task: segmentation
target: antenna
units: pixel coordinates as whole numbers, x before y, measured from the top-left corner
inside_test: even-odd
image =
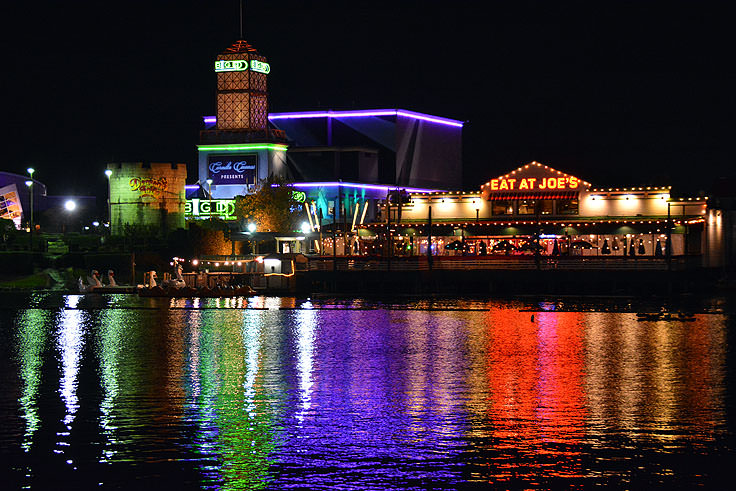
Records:
[[[240,39],[243,39],[243,0],[240,0]]]

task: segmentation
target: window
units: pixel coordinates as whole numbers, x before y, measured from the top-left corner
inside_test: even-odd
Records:
[[[539,214],[542,215],[551,215],[553,212],[553,200],[552,200],[546,199],[548,200],[539,200],[538,202],[538,206]]]
[[[492,215],[513,215],[513,201],[509,200],[498,200],[496,201],[492,201]]]
[[[557,200],[557,214],[562,215],[576,215],[579,213],[578,198],[572,198],[574,199]]]
[[[531,215],[535,214],[535,208],[536,200],[518,200],[518,215]]]

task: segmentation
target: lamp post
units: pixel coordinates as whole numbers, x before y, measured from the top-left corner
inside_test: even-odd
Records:
[[[68,219],[71,214],[76,208],[76,202],[72,200],[68,200],[64,203],[64,207],[67,212],[63,225],[64,227],[63,233],[66,235],[66,231]]]
[[[108,186],[107,206],[108,220],[108,229],[111,233],[112,230],[111,225],[112,220],[111,213],[111,185],[110,180],[112,173],[112,169],[106,169],[104,172],[107,178]]]
[[[250,222],[247,226],[247,232],[250,236],[251,234],[252,246],[252,252],[254,255],[257,254],[257,242],[255,238],[256,237],[252,237],[255,232],[256,232],[257,228],[256,224],[252,222]]]
[[[209,205],[210,220],[213,220],[212,201],[211,186],[212,182],[213,182],[211,178],[206,179],[206,181],[208,185]]]
[[[27,170],[30,177],[30,181],[25,181],[29,188],[30,198],[30,247],[31,253],[33,250],[33,241],[35,224],[34,221],[34,201],[33,178],[33,174],[36,170],[30,166]]]

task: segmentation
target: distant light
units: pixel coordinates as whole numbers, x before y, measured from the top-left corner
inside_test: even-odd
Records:
[[[206,182],[209,185],[211,185],[213,181],[212,179],[207,179]]]
[[[250,233],[254,233],[255,232],[257,228],[256,224],[251,222],[247,226],[247,228]]]
[[[199,263],[198,259],[194,259],[191,261],[193,266],[197,266]]]
[[[35,169],[31,167],[30,166],[27,170],[27,173],[32,176],[35,171]]]
[[[107,168],[104,172],[107,177],[109,178],[112,174],[112,170],[108,169]]]
[[[26,180],[25,183],[26,186],[30,188],[32,186],[33,182],[32,180]]]
[[[92,225],[95,227],[97,227],[101,224],[97,221],[93,221],[95,222],[92,222]]]
[[[65,209],[68,211],[74,211],[76,208],[76,202],[72,200],[67,200],[64,204]]]
[[[308,222],[304,221],[301,225],[301,230],[303,234],[308,234],[311,230],[310,224]]]

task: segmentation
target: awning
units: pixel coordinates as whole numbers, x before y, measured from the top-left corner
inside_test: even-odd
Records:
[[[562,191],[560,192],[546,192],[524,193],[489,193],[486,199],[489,200],[539,200],[562,199],[573,199],[578,197],[579,192],[569,191],[568,192]]]

